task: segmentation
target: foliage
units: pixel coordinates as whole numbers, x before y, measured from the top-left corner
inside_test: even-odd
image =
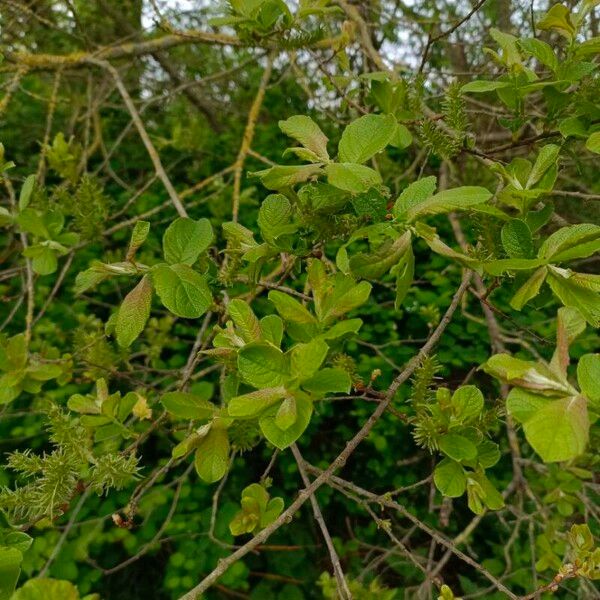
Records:
[[[224,5],[199,1],[187,12],[163,2],[49,2],[34,8],[11,2],[0,12],[0,28],[13,32],[1,43],[0,158],[1,195],[0,422],[5,458],[0,474],[0,599],[67,598],[357,598],[531,598],[553,593],[596,598],[600,564],[597,479],[600,401],[600,327],[599,102],[597,2],[558,3],[545,9],[515,0],[491,3],[232,0]]]

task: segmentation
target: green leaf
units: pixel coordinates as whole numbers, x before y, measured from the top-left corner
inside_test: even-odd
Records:
[[[587,128],[582,121],[582,120],[577,117],[569,117],[560,121],[558,128],[562,136],[566,138],[573,136],[574,137],[587,137]]]
[[[592,402],[600,402],[600,354],[586,354],[580,358],[577,367],[577,378],[580,389]]]
[[[308,397],[299,394],[295,399],[296,403],[296,418],[293,424],[285,429],[278,426],[276,419],[279,407],[274,406],[266,410],[261,416],[259,420],[259,425],[262,432],[266,439],[276,447],[282,450],[294,443],[302,434],[309,424],[313,408],[312,402]]]
[[[347,204],[349,197],[348,193],[326,183],[320,182],[307,184],[298,191],[298,198],[301,205],[305,207],[307,211],[313,211],[324,214],[337,213]]]
[[[323,303],[320,320],[325,323],[329,323],[331,320],[341,316],[365,303],[369,298],[372,287],[370,283],[361,280],[357,285],[353,278],[344,275],[340,273],[334,279],[334,289]]]
[[[26,209],[29,204],[31,197],[35,184],[36,178],[35,174],[30,174],[25,180],[22,186],[19,197],[19,203],[18,203],[20,211]]]
[[[405,298],[413,282],[415,266],[415,259],[411,243],[398,262],[397,266],[393,268],[391,272],[396,275],[396,279],[395,283],[396,287],[396,293],[394,303],[394,308],[398,310]]]
[[[323,333],[319,336],[325,340],[335,340],[347,335],[356,334],[362,325],[362,319],[348,319],[346,320],[337,322]]]
[[[280,405],[275,415],[274,422],[275,424],[280,430],[285,431],[291,427],[296,422],[297,416],[297,410],[295,398],[292,396],[287,396]]]
[[[231,398],[227,406],[228,414],[233,417],[252,417],[257,416],[270,406],[289,395],[284,386],[277,386],[279,387],[266,388]]]
[[[546,30],[553,29],[562,35],[570,41],[576,33],[576,29],[572,23],[569,9],[561,4],[555,4],[549,9],[545,15],[537,24],[538,29]]]
[[[365,192],[374,186],[381,184],[382,180],[380,174],[372,168],[359,164],[347,162],[343,163],[329,163],[325,168],[329,184],[342,190],[354,193],[358,193]]]
[[[196,450],[194,463],[196,471],[202,480],[208,483],[213,483],[222,479],[228,469],[230,445],[226,429],[216,428],[213,426],[208,433],[200,442]]]
[[[407,212],[411,208],[420,204],[429,198],[435,190],[437,183],[437,178],[434,176],[430,176],[418,180],[408,185],[402,192],[394,204],[392,211],[393,216],[397,219],[404,219]]]
[[[116,339],[120,347],[125,348],[129,347],[134,340],[140,335],[144,328],[150,314],[152,297],[152,286],[148,276],[144,276],[133,290],[124,299],[118,311],[115,327]]]
[[[461,465],[455,461],[445,457],[436,467],[433,476],[436,487],[445,497],[460,497],[464,492],[466,488],[466,478],[465,473]]]
[[[536,38],[523,38],[518,41],[521,48],[533,56],[542,64],[554,71],[558,66],[558,61],[551,46],[545,42]]]
[[[56,251],[49,247],[48,247],[38,244],[26,248],[23,252],[24,256],[32,259],[32,267],[35,272],[40,275],[48,275],[54,273],[57,269],[58,264]]]
[[[289,377],[289,362],[287,357],[277,348],[265,342],[256,342],[247,345],[239,350],[237,363],[240,374],[246,383],[256,388],[268,388],[281,386]]]
[[[349,393],[351,388],[351,380],[349,374],[344,370],[337,368],[325,368],[315,373],[311,378],[302,381],[302,388],[308,392],[323,395],[330,393]]]
[[[268,190],[280,190],[292,187],[297,184],[306,181],[315,175],[322,172],[318,165],[308,164],[310,165],[287,165],[283,166],[279,165],[272,167],[268,169],[252,173],[249,175],[260,177],[262,183]]]
[[[407,210],[406,217],[408,221],[412,221],[421,216],[426,215],[431,215],[450,212],[460,210],[465,210],[473,206],[487,202],[492,196],[491,192],[482,187],[474,186],[465,186],[461,187],[442,191],[416,204],[414,204]]]
[[[501,457],[499,446],[490,440],[485,440],[477,446],[477,461],[480,466],[485,469],[490,468],[497,464]]]
[[[261,327],[258,319],[247,302],[239,299],[232,299],[227,306],[227,310],[235,325],[237,332],[244,342],[248,343],[257,340],[261,338]]]
[[[502,496],[485,475],[481,472],[469,473],[468,487],[471,488],[474,483],[477,490],[477,494],[489,510],[498,510],[504,507],[505,504]],[[472,503],[472,489],[470,489],[469,500],[469,506],[474,513],[481,514],[484,510],[479,508],[479,502]]]
[[[496,81],[476,80],[466,84],[461,87],[461,92],[466,93],[485,93],[508,87],[511,83],[504,81]]]
[[[531,189],[540,180],[550,167],[556,165],[557,160],[560,149],[558,146],[552,144],[548,144],[541,149],[531,170],[527,181],[525,185],[526,189]]]
[[[375,222],[383,221],[387,213],[387,198],[376,188],[371,188],[365,192],[352,196],[351,203],[357,216],[362,217],[366,217]]]
[[[338,160],[342,163],[355,163],[362,164],[386,147],[393,139],[396,128],[396,118],[392,115],[367,114],[349,124],[342,133],[338,148],[339,155]]]
[[[316,123],[310,117],[302,115],[298,115],[290,117],[286,120],[279,121],[279,126],[283,133],[297,140],[306,148],[317,156],[320,160],[325,162],[329,160],[329,156],[327,150],[327,143],[328,139]]]
[[[501,239],[503,247],[508,256],[512,258],[527,258],[532,256],[533,252],[533,241],[532,234],[526,222],[519,219],[512,219],[503,225],[501,232]]]
[[[22,553],[19,549],[12,547],[0,547],[0,600],[9,600],[15,597],[13,594],[20,574],[23,557]]]
[[[213,239],[213,232],[212,227],[208,219],[202,219],[195,221],[189,218],[181,217],[173,221],[166,231],[163,237],[163,250],[165,261],[172,265],[180,264],[193,265],[201,254],[209,247]]]
[[[600,131],[596,131],[589,136],[585,144],[586,148],[592,152],[600,154]]]
[[[274,522],[280,515],[283,511],[284,507],[284,499],[280,497],[276,497],[269,500],[266,509],[261,518],[260,525],[261,528],[265,528]]]
[[[451,401],[456,418],[463,422],[467,422],[479,417],[484,407],[484,400],[482,392],[476,386],[470,385],[458,387],[452,396]]]
[[[561,228],[548,237],[543,243],[538,252],[538,257],[552,263],[556,263],[590,256],[600,250],[600,226],[587,223],[582,223]]]
[[[509,259],[494,260],[483,264],[485,271],[493,275],[498,276],[506,272],[522,270],[532,270],[545,264],[544,259],[514,258]]]
[[[161,398],[161,402],[170,415],[184,419],[209,419],[214,415],[216,407],[206,399],[192,393],[176,391],[164,394]]]
[[[443,256],[445,256],[468,267],[480,271],[480,261],[461,252],[454,250],[443,242],[435,230],[422,222],[417,222],[415,229],[417,235],[422,238],[433,251]]]
[[[439,440],[439,449],[450,458],[456,461],[468,460],[473,460],[477,455],[477,450],[475,444],[465,437],[461,435],[453,433],[446,433]]]
[[[562,271],[555,268],[551,268],[548,273],[547,281],[555,295],[559,298],[564,305],[578,309],[587,322],[591,325],[596,328],[600,327],[600,305],[598,293],[580,285],[570,272],[563,273]]]
[[[260,320],[261,337],[272,344],[278,347],[281,345],[283,334],[283,321],[278,315],[267,315]]]
[[[163,305],[176,316],[187,318],[198,318],[207,311],[212,303],[212,296],[205,277],[194,271],[187,264],[178,264],[176,265],[159,265],[152,271],[152,279],[156,291]]]
[[[277,311],[284,320],[289,322],[309,325],[317,323],[315,317],[298,301],[289,295],[277,290],[271,290],[268,295],[269,300],[274,304]]]
[[[307,343],[295,345],[290,352],[291,372],[292,376],[303,380],[309,378],[314,375],[321,365],[325,358],[329,350],[328,346],[322,339],[316,338]]]
[[[33,538],[25,532],[14,530],[5,530],[0,533],[0,546],[15,548],[21,552],[24,553],[30,548],[33,542]]]
[[[377,279],[381,277],[401,261],[403,256],[411,247],[412,235],[410,231],[407,231],[395,240],[389,239],[384,242],[373,252],[363,253],[359,253],[351,257],[349,264],[352,274],[361,278]]]
[[[540,267],[517,291],[510,302],[511,307],[520,311],[524,305],[539,294],[542,285],[545,280],[547,273],[547,267]]]
[[[27,581],[11,596],[11,600],[80,600],[80,596],[78,590],[72,583],[68,581],[46,578],[34,578]]]
[[[507,410],[510,415],[514,417],[516,421],[522,423],[526,421],[548,402],[547,398],[538,394],[529,391],[525,389],[515,387],[510,390],[506,400]]]
[[[524,422],[523,428],[528,441],[533,448],[545,462],[558,462],[572,459],[584,452],[588,441],[589,433],[589,421],[586,401],[581,395],[549,401]]]
[[[392,146],[399,149],[404,149],[411,145],[413,138],[412,134],[406,126],[402,124],[398,123],[391,141],[388,143]]]
[[[504,353],[492,356],[481,368],[501,381],[550,395],[564,395],[572,393],[573,389],[563,375],[554,371],[545,363],[540,361],[536,362],[519,359]]]
[[[150,223],[146,221],[137,221],[132,232],[130,241],[126,256],[126,261],[133,261],[134,258],[137,251],[146,240],[150,230]]]
[[[557,319],[556,346],[550,365],[552,369],[556,370],[566,376],[569,363],[569,345],[586,329],[586,322],[579,310],[569,307],[562,307],[558,310]]]
[[[293,210],[290,202],[287,197],[281,194],[270,194],[263,202],[260,207],[258,217],[258,223],[263,239],[270,244],[276,245],[277,239],[282,236],[291,234],[296,231],[296,227],[292,222]]]

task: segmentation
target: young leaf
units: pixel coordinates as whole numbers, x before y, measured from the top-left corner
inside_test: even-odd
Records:
[[[519,219],[512,219],[503,225],[501,232],[501,239],[503,247],[508,256],[512,258],[527,258],[532,256],[533,252],[533,241],[532,234],[526,222]]]
[[[239,299],[234,299],[229,302],[227,308],[228,312],[232,319],[236,327],[237,332],[246,343],[259,340],[261,336],[261,326],[256,316],[249,305],[245,302]]]
[[[216,407],[207,400],[195,394],[186,392],[176,391],[164,394],[161,398],[161,402],[169,414],[175,417],[185,419],[210,419],[214,414]]]
[[[145,241],[150,231],[150,223],[146,221],[137,221],[132,232],[130,242],[126,256],[126,260],[131,261],[134,259],[136,251],[138,250]]]
[[[21,189],[19,197],[19,210],[21,211],[27,208],[29,204],[34,187],[36,178],[35,174],[30,174],[25,180]]]
[[[174,265],[158,265],[152,273],[152,280],[157,293],[163,305],[175,315],[186,318],[198,318],[207,311],[212,302],[212,296],[205,277],[194,271],[187,264],[178,264]]]
[[[193,265],[201,254],[210,246],[213,238],[213,234],[212,227],[208,219],[201,219],[197,221],[184,217],[180,217],[173,221],[167,229],[163,237],[163,250],[165,261],[172,265],[180,264]]]
[[[470,385],[458,387],[452,396],[451,401],[455,415],[461,422],[467,422],[477,418],[481,413],[484,407],[484,400],[482,392],[476,386]]]
[[[600,251],[600,226],[586,223],[583,223],[561,228],[548,237],[543,243],[538,252],[538,257],[552,263],[556,263],[590,256],[596,252]]]
[[[426,215],[431,215],[450,212],[460,210],[465,210],[473,206],[484,203],[491,198],[492,194],[486,189],[482,187],[472,186],[464,186],[462,187],[446,190],[429,197],[418,204],[414,204],[407,210],[406,217],[408,221],[412,221],[421,216]]]
[[[536,58],[540,63],[554,71],[558,66],[558,61],[551,46],[539,39],[535,38],[523,38],[518,41],[521,48]]]
[[[347,126],[342,134],[338,148],[339,155],[338,159],[340,163],[355,163],[362,164],[386,147],[393,139],[397,122],[393,115],[385,115],[367,114],[354,121]]]
[[[545,280],[547,273],[547,267],[540,267],[517,291],[510,302],[511,307],[519,311],[522,309],[525,304],[539,294],[542,285]]]
[[[274,304],[277,311],[284,320],[294,323],[305,324],[315,324],[316,320],[314,316],[297,300],[286,294],[277,290],[271,290],[268,295],[269,300]]]
[[[532,168],[526,183],[525,188],[530,189],[537,183],[538,183],[551,166],[555,165],[560,151],[560,147],[550,144],[543,147],[540,151]]]
[[[444,454],[455,461],[472,460],[477,456],[477,450],[475,445],[467,438],[461,435],[454,433],[445,433],[439,440],[439,448]]]
[[[319,165],[310,164],[308,165],[277,165],[265,170],[252,173],[249,175],[260,177],[262,183],[267,189],[277,191],[292,187],[297,184],[306,181],[312,177],[322,172]]]
[[[297,417],[297,410],[296,401],[293,396],[287,396],[280,405],[275,415],[274,422],[277,427],[283,431],[285,431],[291,427],[296,421]]]
[[[257,416],[270,406],[286,397],[288,393],[284,386],[277,386],[279,387],[267,388],[259,390],[231,398],[227,407],[229,415],[233,417],[252,417]]]
[[[283,321],[278,315],[267,315],[260,320],[261,338],[278,347],[281,345],[283,334]]]
[[[360,193],[368,191],[371,187],[376,186],[383,182],[379,173],[373,169],[364,165],[350,162],[342,163],[329,163],[325,168],[329,184],[344,191],[355,193]]]
[[[297,115],[291,117],[286,120],[279,121],[279,127],[285,134],[297,140],[307,149],[312,152],[322,161],[326,162],[330,159],[327,150],[327,143],[328,139],[315,122],[310,117],[302,115]]]
[[[144,328],[150,314],[152,297],[152,286],[148,276],[144,276],[133,290],[124,299],[118,311],[115,327],[116,339],[120,347],[125,348],[129,347],[134,340],[140,335]]]
[[[266,410],[259,419],[259,425],[262,432],[266,439],[276,447],[282,450],[286,448],[296,441],[302,434],[309,424],[313,408],[312,401],[304,395],[299,395],[295,396],[296,406],[296,418],[293,424],[285,429],[282,429],[277,423],[276,419],[279,408],[278,406],[274,406]]]
[[[347,372],[338,368],[325,368],[315,373],[311,378],[302,381],[302,388],[306,391],[321,395],[332,393],[349,393],[351,386],[351,379]]]
[[[527,439],[533,448],[545,462],[558,462],[572,459],[584,452],[588,441],[589,433],[589,421],[586,400],[581,396],[574,396],[549,401],[524,422],[523,428]]]
[[[462,466],[457,462],[448,458],[444,458],[436,467],[433,476],[435,485],[442,495],[448,497],[459,497],[465,492],[466,486],[466,477]]]
[[[303,380],[312,376],[318,370],[325,358],[329,350],[328,346],[322,339],[316,338],[307,343],[295,345],[290,352],[291,372],[292,376]]]
[[[466,84],[461,87],[461,92],[466,93],[485,93],[508,87],[510,86],[510,82],[506,81],[496,81],[476,80]]]
[[[585,145],[588,150],[595,153],[600,154],[600,131],[596,131],[589,136],[587,140]]]
[[[569,347],[573,340],[585,330],[586,326],[586,322],[579,310],[568,307],[562,307],[558,310],[557,319],[556,348],[551,361],[551,367],[566,376],[569,363]]]
[[[246,383],[256,388],[270,388],[280,386],[289,378],[289,362],[287,357],[278,349],[265,342],[256,342],[247,345],[239,350],[237,363],[240,374]]]
[[[579,285],[576,279],[569,276],[569,273],[563,274],[562,269],[550,268],[547,279],[549,285],[554,293],[561,301],[563,305],[577,309],[591,326],[596,328],[600,327],[600,304],[597,292]]]
[[[402,192],[394,204],[392,211],[393,216],[397,219],[403,219],[406,212],[412,207],[420,204],[430,197],[435,190],[437,183],[437,178],[434,176],[429,176],[418,180],[408,185]]]
[[[229,453],[230,445],[226,429],[212,427],[206,436],[200,441],[195,454],[195,469],[202,480],[208,483],[213,483],[222,479],[227,471],[229,460]]]
[[[270,194],[263,202],[260,207],[258,217],[258,223],[263,239],[270,244],[275,245],[279,237],[296,232],[296,226],[292,224],[292,207],[290,202],[287,197],[282,194]]]
[[[600,402],[600,354],[586,354],[580,358],[577,367],[577,377],[579,386],[581,390],[586,396],[590,400],[595,403]]]
[[[23,554],[19,549],[12,547],[0,547],[0,600],[9,600],[14,597],[13,595],[21,570],[21,564],[23,560]]]

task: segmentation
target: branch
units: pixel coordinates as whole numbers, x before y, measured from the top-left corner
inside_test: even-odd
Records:
[[[323,535],[330,557],[337,583],[338,592],[342,600],[352,600],[352,595],[350,591],[337,553],[315,495],[313,494],[310,499],[315,519],[319,526]],[[298,466],[299,471],[305,487],[310,487],[310,480],[306,472],[304,465],[305,462],[295,442],[291,447],[293,454]]]
[[[118,72],[111,64],[106,61],[91,59],[88,61],[105,69],[111,74],[128,110],[154,166],[157,175],[162,182],[178,214],[182,217],[188,217],[187,212],[180,200],[176,191],[166,173],[159,156],[144,126],[140,116],[131,97],[128,92]]]

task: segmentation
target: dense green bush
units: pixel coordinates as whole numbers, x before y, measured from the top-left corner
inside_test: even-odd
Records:
[[[600,95],[597,1],[544,6],[512,0],[436,3],[252,0],[197,4],[189,12],[168,2],[0,2],[2,45],[0,119],[1,234],[0,377],[1,484],[0,599],[127,598],[477,598],[599,597],[597,422],[600,399],[599,211]]]

